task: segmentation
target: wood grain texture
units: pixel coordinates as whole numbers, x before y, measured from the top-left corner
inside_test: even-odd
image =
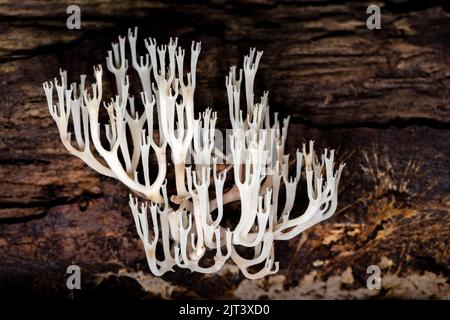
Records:
[[[379,1],[382,12],[382,30],[369,31],[365,26],[367,2],[346,1],[209,1],[198,4],[187,4],[175,1],[78,1],[82,14],[82,30],[70,31],[65,26],[67,2],[43,1],[0,1],[0,295],[34,295],[65,298],[116,297],[133,298],[251,298],[449,298],[450,188],[450,105],[450,6],[445,2]],[[178,270],[161,278],[153,277],[148,269],[128,206],[128,190],[115,181],[98,175],[64,149],[46,106],[41,83],[57,75],[59,67],[66,68],[73,79],[83,72],[92,78],[92,65],[103,63],[112,41],[135,25],[139,26],[140,52],[144,50],[142,38],[151,36],[165,42],[170,36],[178,36],[181,43],[188,46],[191,40],[202,40],[196,97],[196,111],[210,105],[219,112],[219,127],[228,127],[224,78],[230,65],[239,64],[250,46],[265,50],[256,79],[257,94],[268,88],[271,109],[292,117],[287,146],[291,152],[302,142],[313,138],[319,146],[336,148],[338,158],[347,163],[340,187],[338,211],[333,218],[290,241],[277,243],[276,252],[281,268],[279,274],[259,281],[247,281],[231,264],[216,275],[200,275]],[[74,293],[68,292],[65,283],[67,265],[76,263],[83,269],[83,290]],[[366,289],[367,267],[377,263],[382,269],[382,291]],[[107,94],[113,81],[110,76],[106,90]],[[297,205],[301,207],[304,197],[300,197]]]

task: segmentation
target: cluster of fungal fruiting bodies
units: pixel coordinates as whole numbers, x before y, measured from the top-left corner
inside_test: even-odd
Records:
[[[289,154],[285,154],[289,117],[280,122],[277,115],[270,117],[267,91],[257,103],[254,97],[254,81],[262,53],[253,49],[245,56],[242,70],[231,66],[226,82],[231,128],[228,136],[230,152],[223,152],[216,140],[218,133],[216,129],[217,114],[208,108],[196,118],[194,111],[194,94],[196,87],[196,70],[201,43],[193,43],[191,48],[189,72],[185,74],[184,57],[186,51],[177,45],[177,39],[171,39],[167,45],[157,47],[155,39],[145,39],[147,54],[138,57],[136,47],[137,29],[128,32],[128,45],[131,51],[131,65],[138,75],[142,86],[139,100],[142,104],[142,112],[138,112],[135,99],[129,94],[128,63],[126,56],[126,37],[119,37],[118,43],[114,43],[106,59],[108,70],[114,74],[118,93],[107,102],[102,102],[102,66],[94,67],[95,81],[89,91],[85,87],[85,74],[79,83],[68,84],[66,71],[60,71],[60,78],[43,84],[50,113],[58,127],[61,140],[69,151],[99,173],[117,179],[146,201],[140,202],[130,194],[130,205],[138,234],[143,243],[149,267],[153,274],[160,276],[176,266],[203,273],[218,272],[229,258],[237,265],[246,277],[254,279],[278,272],[279,264],[275,260],[275,241],[291,239],[310,227],[332,216],[336,209],[338,185],[343,165],[334,171],[334,151],[325,150],[319,159],[314,151],[312,142],[295,153],[295,173],[289,173]],[[302,170],[304,170],[309,203],[305,212],[298,216],[291,215]],[[240,200],[240,217],[233,229],[224,227],[224,205]],[[175,171],[175,194],[168,197],[166,176],[169,159]],[[108,123],[103,126],[99,125],[99,112],[102,104],[108,116]],[[246,109],[240,107],[241,81],[244,81]],[[252,258],[245,258],[238,246],[253,251]],[[150,166],[151,150],[157,160],[158,166]],[[56,89],[57,103],[53,102],[53,89]],[[225,187],[226,181],[232,180],[232,186]],[[206,252],[216,253],[211,259]],[[157,170],[152,179],[150,170]],[[166,156],[169,147],[171,159]]]

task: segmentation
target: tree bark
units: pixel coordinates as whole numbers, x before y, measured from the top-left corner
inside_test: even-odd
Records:
[[[56,297],[73,297],[66,285],[66,268],[72,264],[80,265],[83,277],[83,290],[74,293],[76,298],[124,294],[140,298],[356,298],[448,298],[450,222],[450,129],[450,66],[448,32],[450,6],[444,1],[416,4],[412,1],[379,1],[382,17],[381,30],[368,30],[366,24],[368,3],[321,1],[213,1],[195,5],[174,1],[78,1],[81,11],[81,30],[67,30],[66,6],[57,1],[36,1],[8,1],[0,4],[0,295],[40,295]],[[292,118],[286,148],[292,153],[303,142],[314,139],[318,148],[336,148],[338,160],[347,162],[340,185],[338,210],[330,220],[307,231],[300,237],[276,244],[276,256],[281,268],[278,274],[259,281],[248,281],[231,264],[215,275],[201,275],[179,270],[159,278],[150,274],[128,205],[128,190],[114,180],[100,176],[65,150],[47,108],[42,83],[56,76],[60,67],[65,68],[73,81],[84,72],[92,82],[93,65],[102,64],[112,41],[134,26],[139,26],[138,52],[144,53],[143,37],[156,37],[160,44],[175,35],[186,48],[192,40],[202,41],[202,51],[199,59],[195,102],[197,112],[211,105],[218,113],[218,128],[229,127],[224,79],[230,65],[242,66],[242,58],[250,46],[265,51],[254,84],[258,95],[268,89],[271,110]],[[381,266],[382,290],[369,290],[366,286],[369,265]],[[115,81],[108,75],[104,81],[105,92],[110,94]],[[296,205],[300,209],[305,200],[302,187]],[[130,85],[137,97],[139,85]],[[138,77],[130,68],[134,84]]]

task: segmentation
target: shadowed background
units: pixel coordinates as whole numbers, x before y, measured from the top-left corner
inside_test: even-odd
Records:
[[[154,298],[308,299],[313,298],[449,298],[450,186],[450,106],[450,5],[444,1],[378,1],[382,14],[382,30],[371,31],[366,28],[368,2],[342,1],[200,1],[196,4],[173,1],[43,1],[0,1],[0,296],[20,295],[79,299],[95,297]],[[83,72],[92,80],[92,65],[102,64],[105,70],[104,85],[108,90],[114,82],[105,65],[105,57],[111,43],[133,26],[139,26],[138,53],[144,54],[143,38],[150,36],[165,44],[170,36],[178,36],[181,44],[188,48],[192,40],[203,41],[197,75],[196,112],[210,106],[219,112],[219,128],[229,127],[225,85],[229,65],[242,65],[242,58],[252,46],[265,51],[256,78],[256,97],[268,89],[270,109],[292,117],[287,144],[291,153],[303,142],[314,139],[318,148],[329,147],[336,149],[338,160],[347,162],[339,189],[340,202],[336,213],[332,218],[289,241],[276,243],[276,259],[281,262],[279,274],[250,282],[230,263],[218,274],[202,275],[178,269],[159,278],[150,274],[128,205],[128,189],[114,180],[102,177],[65,150],[47,108],[41,83],[56,76],[60,67],[68,70],[69,78],[75,80]],[[66,287],[66,267],[75,263],[82,268],[82,290],[71,292]],[[377,264],[382,269],[382,290],[366,289],[367,266]],[[81,7],[81,30],[68,30],[66,9],[72,3]]]

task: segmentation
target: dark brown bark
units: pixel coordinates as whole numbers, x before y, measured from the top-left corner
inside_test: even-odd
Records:
[[[84,297],[118,293],[123,289],[129,297],[196,298],[380,298],[448,298],[450,199],[449,140],[450,109],[449,6],[444,1],[418,5],[411,1],[382,1],[382,30],[372,31],[365,27],[367,3],[322,1],[318,2],[288,1],[219,2],[187,5],[175,2],[93,1],[78,1],[82,11],[82,29],[70,31],[65,26],[67,5],[52,1],[8,2],[0,6],[0,294],[22,293],[71,297],[65,283],[67,266],[74,263],[83,269],[83,289],[74,295]],[[202,40],[202,51],[199,62],[196,111],[210,105],[219,112],[219,127],[228,127],[224,78],[230,65],[240,64],[250,45],[264,51],[256,82],[258,93],[268,88],[271,110],[291,117],[288,145],[291,152],[302,142],[313,138],[319,146],[337,148],[337,158],[347,163],[340,187],[339,210],[331,220],[308,231],[301,237],[277,245],[277,259],[282,267],[278,275],[259,281],[248,281],[231,266],[219,274],[208,276],[179,271],[157,278],[149,273],[128,205],[128,190],[115,181],[98,175],[65,150],[48,111],[41,84],[56,75],[59,67],[66,68],[73,79],[81,73],[92,75],[92,65],[102,63],[112,41],[135,25],[139,26],[139,50],[143,50],[143,37],[153,36],[162,42],[175,35],[186,46],[193,40]],[[366,290],[367,266],[377,263],[382,269],[382,291]]]

